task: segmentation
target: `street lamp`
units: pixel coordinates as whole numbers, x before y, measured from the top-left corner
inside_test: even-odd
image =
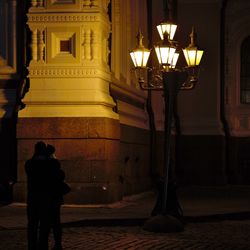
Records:
[[[162,22],[157,28],[162,41],[154,46],[155,51],[159,64],[159,68],[157,69],[147,67],[147,62],[151,51],[143,46],[143,37],[140,31],[137,36],[138,42],[137,48],[131,51],[130,55],[134,63],[136,75],[141,89],[148,90],[163,90],[165,107],[164,136],[164,174],[163,189],[161,203],[162,205],[160,214],[149,219],[144,225],[144,229],[157,232],[170,232],[183,230],[183,225],[178,219],[168,213],[167,208],[170,164],[171,152],[170,138],[171,136],[171,127],[173,116],[174,104],[179,90],[189,90],[194,88],[198,80],[199,66],[203,54],[203,50],[200,50],[197,45],[197,37],[194,27],[190,35],[191,41],[187,48],[182,49],[187,65],[179,70],[176,66],[177,61],[180,53],[176,51],[177,49],[177,42],[173,40],[177,25],[172,22]],[[144,75],[149,69],[152,74],[151,80],[146,82]]]

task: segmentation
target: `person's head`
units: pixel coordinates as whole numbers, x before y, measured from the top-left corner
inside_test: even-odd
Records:
[[[35,146],[35,150],[34,154],[37,155],[45,155],[46,153],[46,144],[42,141],[40,141],[36,143]]]
[[[55,152],[55,147],[53,145],[49,144],[48,144],[46,149],[47,153],[48,156],[53,155]]]

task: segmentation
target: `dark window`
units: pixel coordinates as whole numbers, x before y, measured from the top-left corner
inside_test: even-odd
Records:
[[[241,103],[249,103],[250,105],[250,36],[249,36],[245,39],[244,39],[241,45],[241,61],[240,84],[241,92],[240,90],[241,96]]]

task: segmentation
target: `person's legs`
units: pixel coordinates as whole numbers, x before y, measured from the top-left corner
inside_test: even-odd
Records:
[[[55,204],[53,205],[52,216],[52,226],[54,238],[55,244],[53,250],[61,250],[62,248],[62,230],[60,217],[60,213],[61,205],[59,204]]]
[[[39,250],[48,250],[48,239],[50,230],[50,226],[49,228],[48,223],[43,220],[42,219],[40,225],[39,242]]]
[[[49,205],[45,203],[40,205],[40,210],[39,215],[40,213],[40,223],[39,240],[39,250],[48,250],[48,239],[50,231],[51,223],[51,214],[50,207]]]
[[[27,232],[28,246],[28,250],[35,250],[37,249],[38,239],[38,226],[39,222],[38,207],[36,203],[29,202],[27,205],[27,217],[28,221]]]

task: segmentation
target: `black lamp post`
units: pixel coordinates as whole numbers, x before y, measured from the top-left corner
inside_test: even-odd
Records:
[[[144,74],[149,69],[146,65],[150,54],[150,50],[144,47],[142,41],[143,37],[140,31],[137,36],[138,42],[138,47],[130,52],[131,57],[135,67],[135,71],[141,88],[145,90],[162,90],[164,95],[165,110],[164,133],[164,163],[163,190],[161,200],[162,205],[160,214],[152,217],[145,223],[144,228],[145,230],[157,232],[170,232],[183,230],[183,225],[177,218],[169,214],[167,209],[169,180],[169,176],[171,153],[171,145],[170,141],[171,133],[171,127],[173,116],[174,104],[178,94],[179,90],[186,90],[193,89],[198,80],[198,67],[204,51],[198,49],[196,42],[196,34],[194,28],[192,29],[192,33],[190,34],[191,42],[187,48],[183,49],[183,51],[187,64],[187,66],[181,69],[176,69],[176,64],[178,59],[179,53],[176,53],[176,44],[173,40],[177,25],[172,22],[164,22],[157,26],[162,41],[158,44],[154,46],[160,67],[158,70],[150,69],[153,75],[151,81],[145,81]]]

